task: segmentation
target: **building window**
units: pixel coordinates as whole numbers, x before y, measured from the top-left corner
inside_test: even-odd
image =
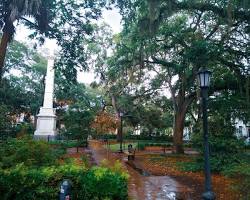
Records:
[[[238,132],[239,136],[242,136],[242,132],[243,128],[242,126],[239,126]]]

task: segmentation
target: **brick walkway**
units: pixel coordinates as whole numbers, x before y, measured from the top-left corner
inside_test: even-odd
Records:
[[[124,154],[113,153],[102,147],[102,143],[98,141],[93,140],[89,142],[89,146],[96,163],[99,164],[104,159],[108,159],[112,165],[116,160],[120,160],[123,165],[124,169],[128,171],[130,177],[128,183],[129,195],[129,199],[134,200],[173,200],[182,199],[189,200],[193,199],[189,195],[191,194],[191,190],[188,186],[180,184],[174,179],[167,176],[145,176],[141,174],[133,168],[125,163],[127,160]]]

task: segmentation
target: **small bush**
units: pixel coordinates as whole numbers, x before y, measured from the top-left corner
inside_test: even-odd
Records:
[[[26,137],[25,138],[13,139],[9,139],[0,146],[0,167],[3,168],[9,168],[18,164],[22,163],[27,166],[46,166],[54,164],[57,158],[64,153],[63,151],[59,149],[53,148],[47,143],[43,141],[35,141],[30,138]]]
[[[54,141],[50,141],[49,144],[55,145],[59,145],[63,147],[64,148],[80,147],[87,147],[88,145],[88,141],[86,140],[78,140],[80,141],[74,140],[56,140]]]
[[[127,172],[127,170],[126,172],[122,166],[121,162],[118,160],[115,161],[115,163],[112,163],[106,159],[104,159],[103,161],[102,159],[101,166],[103,167],[111,169],[112,171],[117,173],[120,174],[127,179],[129,178],[129,176]]]
[[[11,130],[11,117],[9,113],[8,108],[7,106],[1,103],[0,104],[0,128],[1,138],[2,140],[8,137],[9,135],[8,133],[12,132],[8,130]]]
[[[155,142],[159,141],[160,143],[160,141],[173,142],[173,137],[171,136],[166,135],[158,136],[153,136],[137,135],[125,135],[125,139],[134,140],[151,140],[152,142],[157,141]]]
[[[211,167],[213,171],[219,172],[224,170],[234,164],[240,163],[243,158],[243,149],[244,145],[243,142],[233,137],[232,138],[220,137],[212,137],[210,141],[210,145],[211,151],[210,155],[211,159]]]
[[[144,150],[145,148],[145,143],[138,143],[137,148],[140,150]]]
[[[88,200],[91,199],[101,199],[99,200],[104,199],[123,200],[127,199],[127,180],[125,176],[121,176],[121,174],[114,172],[107,168],[99,168],[95,167],[93,168],[87,172],[85,176],[79,176],[79,186],[78,191],[76,191],[77,195],[77,199],[84,199]]]
[[[178,162],[177,164],[180,170],[186,171],[190,171],[195,172],[200,171],[204,169],[204,164],[202,159],[201,158],[201,157],[198,158],[192,161],[188,162]]]
[[[233,189],[234,189],[239,192],[242,196],[242,199],[245,200],[249,199],[250,195],[249,186],[250,188],[250,165],[249,161],[247,162],[241,162],[243,163],[233,165],[225,170],[223,172],[224,175],[235,178],[237,181],[238,179],[238,183],[234,184]]]
[[[31,123],[24,122],[20,124],[19,124],[15,127],[15,131],[17,135],[17,137],[22,137],[26,135],[26,136],[29,135],[31,136],[31,134],[32,136],[35,130],[34,127]]]
[[[227,135],[212,135],[211,134],[209,143],[210,147],[210,156],[211,170],[215,172],[221,172],[229,168],[234,164],[241,163],[242,160],[244,156],[243,149],[244,151],[244,145],[243,141],[237,139],[236,137]],[[202,170],[204,167],[204,158],[203,154],[204,152],[203,139],[200,135],[194,138],[193,139],[193,143],[197,150],[200,151],[200,157],[196,159],[196,162],[188,164],[184,164],[185,168],[187,169],[189,168],[193,170]]]
[[[10,169],[0,169],[0,191],[2,199],[11,200],[22,200],[27,199],[31,200],[58,199],[59,186],[63,179],[68,179],[73,183],[72,191],[73,199],[87,200],[92,199],[98,199],[122,200],[127,199],[127,178],[118,173],[114,172],[106,168],[95,167],[89,170],[70,164],[62,166],[41,167],[36,169],[25,166],[20,164]]]
[[[139,150],[143,150],[146,148],[144,147],[151,146],[158,146],[164,148],[170,147],[173,145],[170,143],[148,143],[140,142],[142,143],[138,143],[138,145],[137,145]]]
[[[96,200],[108,199],[111,200],[123,200],[127,199],[127,176],[125,172],[120,171],[121,166],[116,163],[112,169],[101,167],[96,167],[89,169],[85,166],[80,166],[76,165],[69,158],[68,162],[64,162],[64,166],[54,161],[64,152],[59,148],[54,149],[48,143],[41,141],[37,141],[27,138],[25,138],[7,140],[0,147],[0,189],[1,199],[10,200],[39,200],[50,199],[48,200],[58,199],[59,193],[59,187],[64,179],[68,179],[73,183],[72,192],[72,198],[76,200]]]

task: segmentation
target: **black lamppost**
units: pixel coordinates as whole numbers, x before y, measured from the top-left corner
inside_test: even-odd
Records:
[[[208,135],[208,131],[207,112],[207,106],[208,90],[210,83],[210,77],[211,73],[209,70],[205,69],[201,69],[198,73],[198,79],[201,90],[202,101],[203,119],[204,142],[204,153],[205,161],[204,165],[205,179],[205,191],[202,195],[203,199],[206,200],[213,200],[215,199],[215,195],[212,190],[211,177],[210,165],[209,158],[209,150]]]
[[[120,151],[118,152],[122,153],[123,151],[122,147],[123,137],[123,121],[122,123],[124,113],[122,112],[119,113],[120,119],[120,123],[121,121],[120,128],[120,139],[119,137],[120,141]]]

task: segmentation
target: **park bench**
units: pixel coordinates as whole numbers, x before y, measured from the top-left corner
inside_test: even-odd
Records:
[[[128,148],[128,152],[124,152],[127,153],[128,157],[128,161],[136,159],[135,158],[135,156],[136,148],[133,148],[131,143],[130,145],[129,143]]]

